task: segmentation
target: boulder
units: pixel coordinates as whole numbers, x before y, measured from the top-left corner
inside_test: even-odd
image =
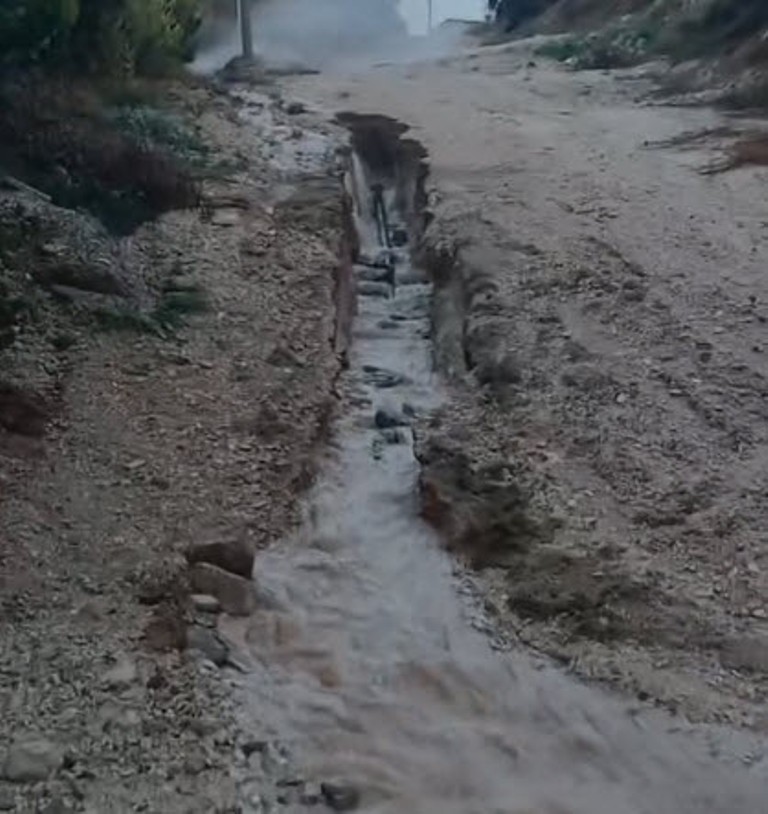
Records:
[[[494,385],[519,384],[523,377],[521,368],[514,355],[495,348],[492,352],[478,354],[477,364],[473,369],[477,380],[481,385],[490,384]]]
[[[342,812],[355,810],[360,805],[360,793],[358,789],[347,783],[334,781],[321,783],[321,791],[327,806],[334,811]]]
[[[219,667],[225,665],[229,658],[229,647],[215,630],[197,625],[193,625],[188,628],[187,635],[187,648],[191,651],[196,651]]]
[[[408,426],[408,419],[401,413],[395,410],[384,408],[380,408],[376,410],[374,418],[374,423],[377,429],[385,429],[394,428],[402,426]]]
[[[34,782],[46,779],[62,765],[64,756],[62,749],[52,742],[42,737],[30,737],[19,739],[12,743],[4,760],[2,775],[11,782]]]
[[[257,603],[256,595],[253,584],[250,580],[206,562],[197,562],[192,566],[190,578],[193,589],[198,593],[210,595],[217,599],[223,611],[233,616],[247,616],[255,610]]]
[[[725,640],[722,645],[720,655],[721,664],[726,668],[741,671],[768,675],[768,638],[752,636],[734,636]]]
[[[250,580],[253,570],[254,554],[248,545],[241,541],[233,541],[217,542],[193,545],[187,552],[187,559],[190,564],[207,563],[215,566],[220,569]]]

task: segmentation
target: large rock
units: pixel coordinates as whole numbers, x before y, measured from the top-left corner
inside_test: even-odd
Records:
[[[229,572],[248,579],[252,576],[254,557],[254,553],[248,545],[241,541],[227,541],[193,545],[187,552],[187,559],[190,564],[207,563]]]
[[[187,646],[189,650],[197,652],[218,666],[226,664],[229,658],[229,647],[215,630],[193,624],[187,631]]]
[[[357,788],[345,782],[335,781],[321,783],[321,791],[324,799],[328,807],[334,811],[343,812],[356,810],[360,803],[360,793]]]
[[[374,423],[377,428],[382,430],[404,426],[408,426],[409,422],[406,416],[399,412],[389,408],[383,407],[376,410],[374,417]]]
[[[37,280],[47,286],[63,286],[78,290],[97,294],[122,296],[126,294],[124,285],[116,275],[114,266],[109,257],[97,257],[96,259],[75,257],[65,243],[49,243],[41,247],[39,262],[34,273]]]
[[[257,605],[257,599],[253,584],[250,580],[206,562],[198,562],[191,567],[191,583],[194,591],[215,597],[219,602],[223,611],[234,616],[246,616],[253,612]]]
[[[0,381],[0,427],[12,433],[33,437],[40,437],[44,435],[48,416],[46,406],[40,397],[35,394],[25,391],[7,382]]]
[[[39,737],[29,737],[17,740],[10,746],[3,765],[3,776],[8,780],[14,782],[34,782],[46,779],[62,765],[64,756],[61,748],[47,739]]]
[[[106,672],[102,678],[102,684],[109,689],[120,690],[126,689],[136,682],[138,675],[138,671],[136,665],[131,659],[126,656],[122,656],[115,665]]]
[[[753,636],[734,636],[727,639],[722,645],[720,655],[720,660],[723,666],[729,669],[755,673],[768,674],[768,638]]]

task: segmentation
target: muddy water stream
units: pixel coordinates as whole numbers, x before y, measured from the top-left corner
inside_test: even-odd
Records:
[[[420,519],[410,414],[430,412],[444,397],[432,364],[429,317],[430,287],[412,266],[407,246],[395,247],[394,287],[387,263],[388,244],[402,243],[412,224],[413,185],[384,160],[375,167],[358,155],[348,181],[361,248],[356,269],[359,291],[349,369],[345,381],[345,403],[317,483],[307,499],[305,523],[295,537],[259,556],[254,577],[269,608],[258,612],[238,634],[254,665],[243,681],[242,702],[263,736],[287,744],[303,780],[339,782],[338,796],[329,800],[337,810],[408,814],[691,814],[768,812],[765,777],[747,766],[755,744],[726,730],[697,730],[657,714],[639,711],[520,652],[501,652],[471,623],[478,613],[462,589],[463,580],[431,529]],[[311,798],[285,800],[279,810],[302,811],[327,805]],[[246,811],[276,810],[255,793],[243,804]],[[385,216],[371,190],[381,183]]]

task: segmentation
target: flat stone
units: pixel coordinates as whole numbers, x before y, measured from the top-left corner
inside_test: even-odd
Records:
[[[362,296],[367,296],[385,298],[391,297],[392,289],[390,285],[384,283],[363,281],[357,283],[357,292]]]
[[[386,389],[398,386],[407,383],[407,378],[403,375],[396,372],[370,365],[363,365],[364,381],[380,389]]]
[[[257,608],[257,598],[251,581],[209,563],[199,562],[192,566],[190,578],[193,589],[197,592],[215,597],[219,601],[222,611],[234,616],[245,616],[250,614]]]
[[[386,267],[357,265],[353,267],[356,278],[362,282],[375,282],[391,284],[393,275],[391,269]]]
[[[211,220],[213,225],[225,227],[231,227],[237,225],[240,221],[240,212],[235,209],[218,209],[213,214]]]
[[[214,630],[197,625],[189,626],[187,633],[187,646],[190,651],[196,651],[218,666],[222,666],[228,661],[229,655],[229,648],[220,636]]]
[[[63,764],[63,750],[52,742],[44,738],[31,737],[15,741],[9,749],[4,763],[2,773],[5,778],[12,782],[34,782],[46,779]]]
[[[205,613],[217,613],[221,607],[220,601],[214,596],[207,594],[191,594],[190,600],[195,610]]]

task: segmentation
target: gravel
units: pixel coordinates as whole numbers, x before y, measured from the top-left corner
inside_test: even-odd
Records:
[[[335,179],[320,224],[295,187],[284,204],[271,198],[278,171],[285,191],[286,156],[277,143],[274,162],[261,131],[239,120],[234,104],[223,94],[185,84],[171,90],[168,102],[194,121],[221,161],[245,168],[226,182],[210,181],[203,192],[214,217],[195,211],[169,213],[125,240],[113,238],[85,215],[55,208],[37,195],[5,189],[0,192],[0,213],[23,211],[50,224],[56,237],[41,256],[52,266],[67,257],[78,263],[78,283],[51,278],[52,285],[67,286],[65,302],[27,279],[20,292],[35,302],[44,320],[24,322],[0,353],[0,377],[46,399],[45,436],[0,435],[3,557],[0,646],[0,743],[12,744],[1,762],[0,810],[104,812],[161,811],[165,814],[235,812],[239,794],[232,773],[241,734],[231,703],[231,686],[238,674],[237,657],[215,632],[216,612],[233,610],[233,592],[202,587],[189,599],[190,572],[184,555],[192,544],[242,538],[251,552],[280,537],[295,519],[297,496],[314,467],[314,452],[334,400],[331,384],[340,366],[328,340],[334,333],[332,295],[342,223]],[[86,299],[68,290],[85,284],[104,292],[104,272],[115,277],[114,300],[132,307],[148,305],[170,279],[191,281],[205,293],[207,310],[186,317],[186,324],[168,335],[142,331],[105,332],[80,310]],[[267,441],[257,416],[267,403],[274,418]],[[251,607],[249,582],[237,583],[242,612]],[[19,269],[0,268],[14,280],[35,257],[18,256]],[[284,127],[278,102],[270,99],[275,127]],[[279,367],[267,361],[276,354],[293,362]]]

